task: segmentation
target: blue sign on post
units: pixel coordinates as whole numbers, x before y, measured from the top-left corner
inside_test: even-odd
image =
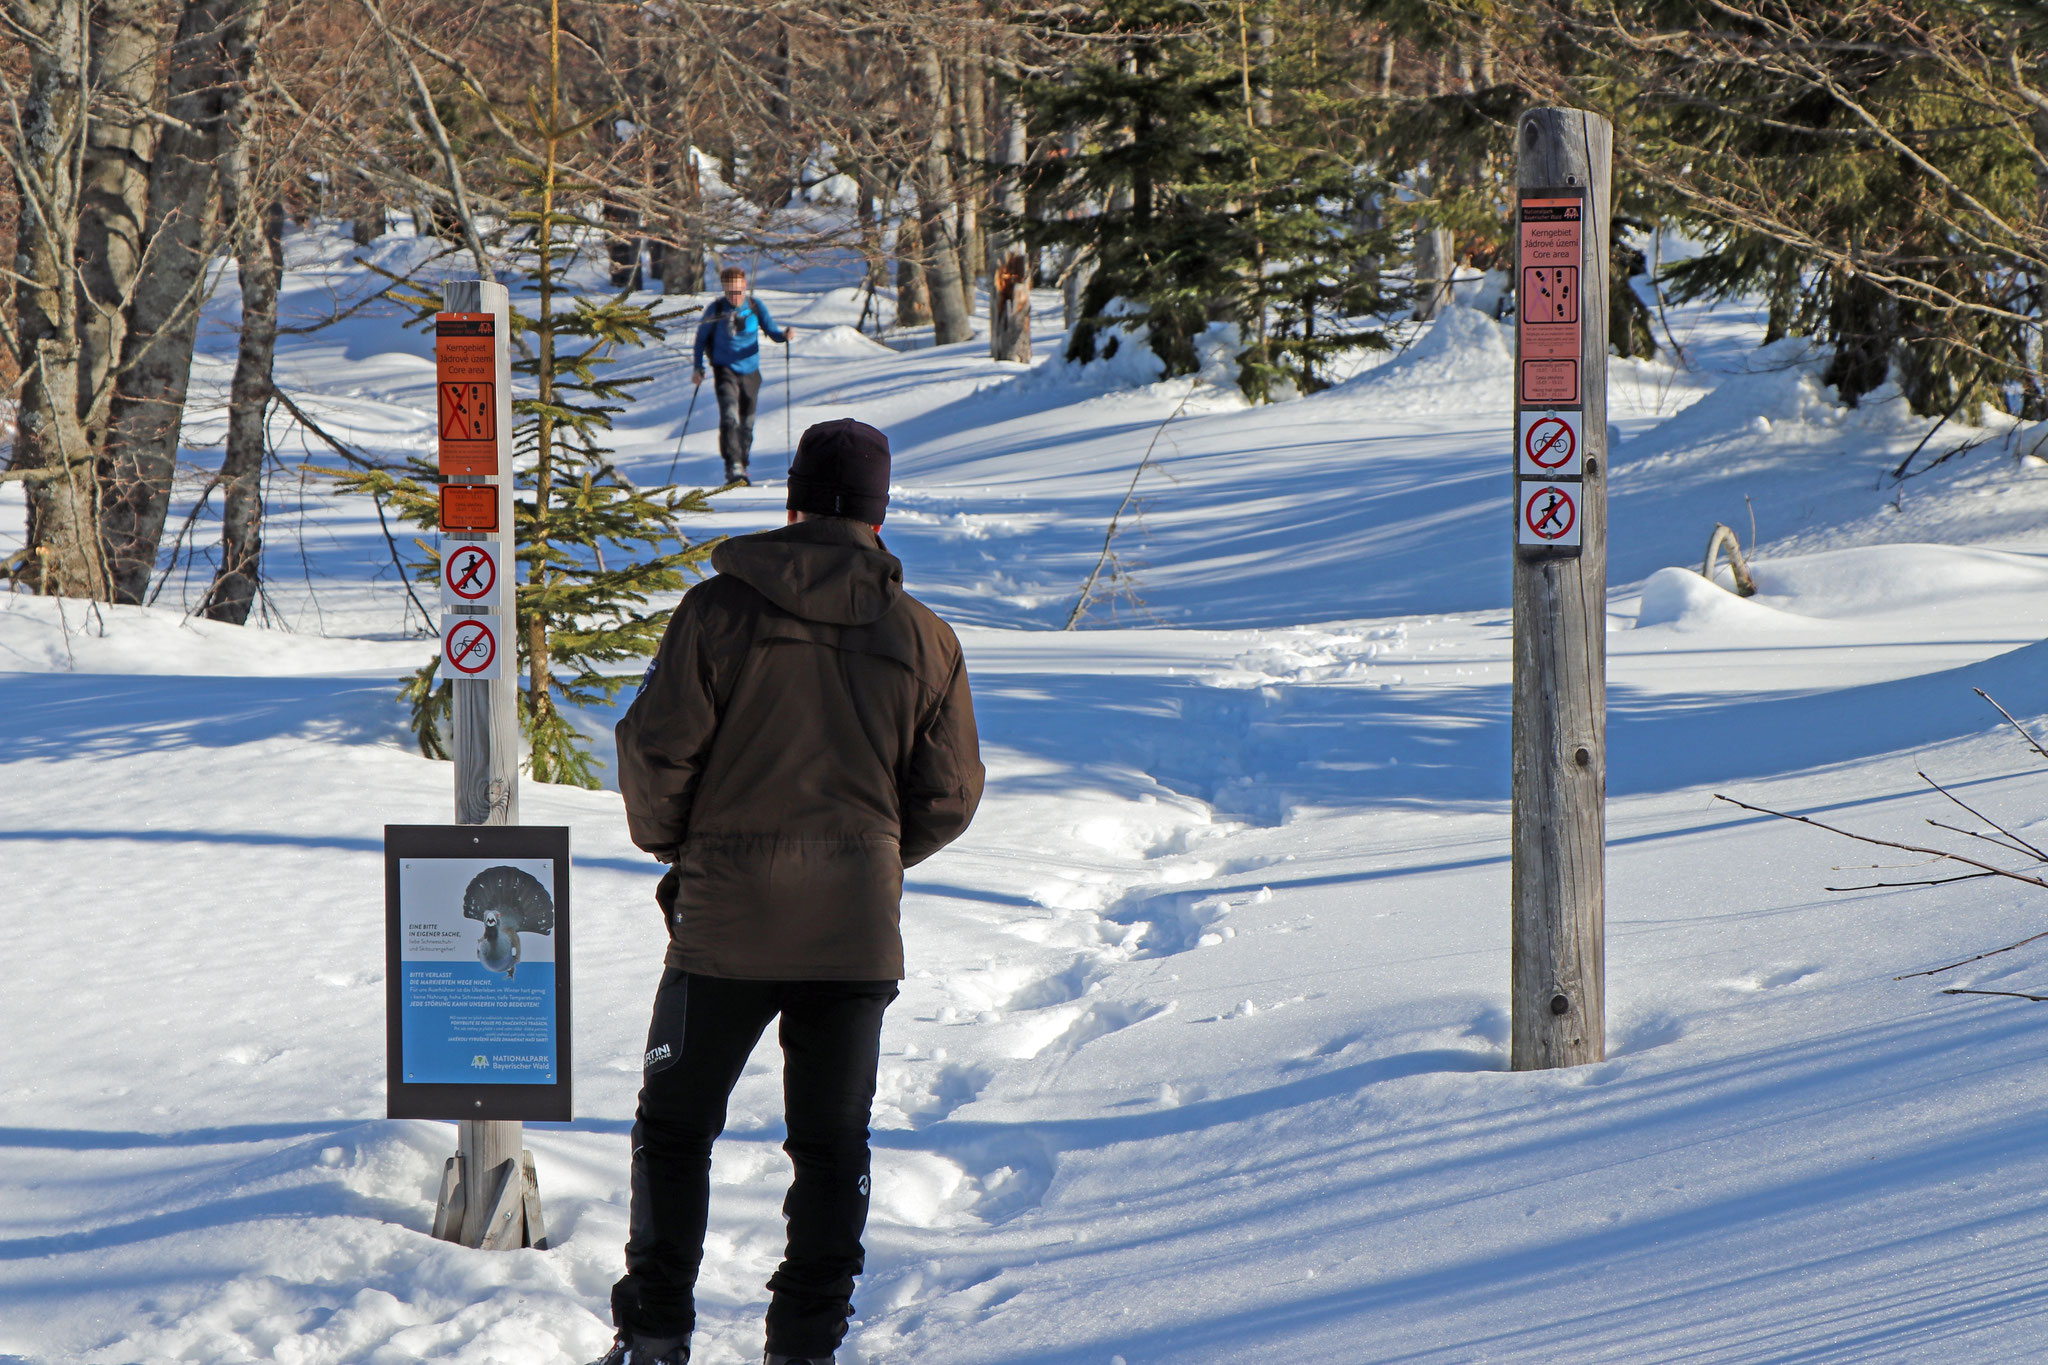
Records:
[[[566,826],[386,826],[388,1114],[395,1118],[566,1120],[571,1117],[569,969],[569,852]]]

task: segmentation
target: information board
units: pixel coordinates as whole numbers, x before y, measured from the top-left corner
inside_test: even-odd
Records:
[[[436,314],[438,471],[445,476],[492,476],[499,472],[495,319],[490,313],[443,313]]]
[[[1581,402],[1581,348],[1580,273],[1583,245],[1584,191],[1546,190],[1526,193],[1520,202],[1517,384],[1520,406],[1577,407]]]
[[[479,535],[498,532],[499,528],[499,500],[496,486],[489,484],[443,484],[439,490],[439,529],[445,533],[464,533]]]
[[[392,826],[385,828],[388,1115],[394,1118],[568,1120],[571,1115],[570,866],[568,828],[544,826]]]

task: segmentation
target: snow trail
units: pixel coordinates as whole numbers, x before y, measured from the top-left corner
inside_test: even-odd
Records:
[[[1626,1360],[2032,1359],[2043,1321],[2039,1026],[2027,1007],[1960,1003],[1894,977],[2037,931],[2035,901],[2000,883],[1839,896],[1821,890],[1864,851],[1712,803],[1713,790],[1902,838],[1943,813],[1920,768],[2027,832],[2048,786],[1974,685],[2032,723],[2048,715],[2048,485],[2011,432],[1896,494],[1876,481],[1928,428],[1882,391],[1849,412],[1739,309],[1684,315],[1702,369],[1618,363],[1610,699],[1609,1062],[1565,1073],[1507,1073],[1507,406],[1502,328],[1467,307],[1323,395],[1255,410],[1207,380],[1167,430],[1120,548],[1132,593],[1057,632],[1145,443],[1189,385],[1044,363],[1021,375],[973,345],[896,350],[854,333],[859,294],[828,271],[763,277],[776,316],[814,325],[794,351],[795,424],[857,414],[889,429],[899,456],[887,536],[916,591],[961,626],[990,768],[989,800],[966,840],[909,875],[904,915],[912,971],[885,1030],[868,1273],[843,1361],[851,1365]],[[203,558],[146,611],[0,597],[0,837],[14,982],[1,996],[0,1361],[558,1364],[597,1356],[625,1229],[627,1136],[662,938],[652,863],[627,843],[616,794],[526,785],[524,818],[572,826],[579,914],[576,1122],[529,1126],[555,1251],[480,1255],[426,1236],[448,1125],[383,1122],[381,825],[446,819],[450,772],[410,751],[395,681],[428,656],[372,513],[293,475],[273,487],[273,628],[228,629],[183,617],[211,573]],[[786,1173],[773,1042],[748,1063],[717,1158],[698,1365],[755,1361]],[[430,377],[422,339],[371,309],[282,351],[279,382],[328,429],[378,454],[425,447]],[[658,478],[683,418],[682,339],[628,362],[658,380],[619,432],[624,469]],[[231,354],[232,288],[210,305],[184,455],[210,461]],[[285,307],[310,313],[362,286],[335,233],[294,233]],[[1748,530],[1746,494],[1758,511],[1757,598],[1739,600],[1693,572],[1715,520]],[[1957,985],[2041,987],[2048,954],[2016,952],[1950,974]],[[723,496],[706,532],[754,530],[780,520],[780,488]],[[679,472],[710,479],[715,434],[699,425]],[[19,488],[0,489],[0,551],[20,539]],[[1057,346],[1057,297],[1037,301],[1042,354]],[[394,236],[373,250],[400,269],[418,244]],[[325,457],[283,417],[280,445]]]

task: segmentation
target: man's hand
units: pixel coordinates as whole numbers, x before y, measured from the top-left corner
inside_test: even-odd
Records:
[[[693,372],[693,386],[700,386],[705,377],[705,372],[700,369]]]

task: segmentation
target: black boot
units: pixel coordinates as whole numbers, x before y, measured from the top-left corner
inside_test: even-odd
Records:
[[[765,1365],[833,1365],[834,1355],[829,1355],[822,1357],[800,1357],[768,1352],[765,1357]]]
[[[621,1332],[605,1356],[592,1365],[688,1365],[689,1351],[687,1343],[679,1339],[632,1338]]]

